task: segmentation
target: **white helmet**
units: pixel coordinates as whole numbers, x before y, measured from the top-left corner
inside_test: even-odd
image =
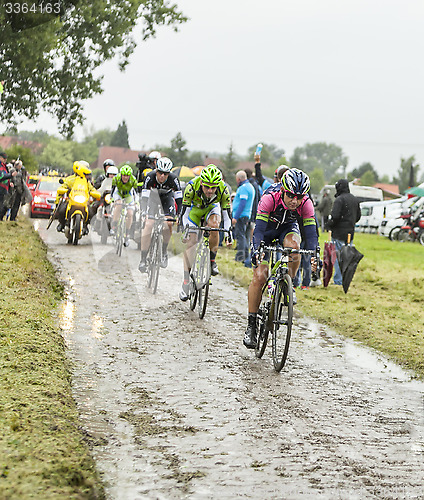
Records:
[[[153,159],[157,159],[157,160],[161,158],[161,154],[157,151],[153,151],[148,155],[149,157],[149,158]]]
[[[106,176],[113,175],[118,175],[119,171],[117,167],[115,166],[111,166],[107,169]]]
[[[169,173],[171,170],[173,166],[173,165],[172,161],[168,158],[167,157],[163,157],[159,159],[158,159],[156,167],[157,170],[161,172]]]

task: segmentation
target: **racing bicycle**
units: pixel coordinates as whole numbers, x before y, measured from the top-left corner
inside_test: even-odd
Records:
[[[146,259],[147,263],[147,270],[148,280],[147,284],[148,288],[151,288],[153,294],[156,294],[158,282],[160,267],[163,257],[162,253],[163,247],[163,230],[165,222],[176,222],[177,219],[166,216],[162,213],[156,213],[154,216],[150,215],[146,217],[155,221],[152,228],[150,244]],[[142,228],[144,225],[142,222]]]
[[[257,316],[257,333],[258,337],[255,352],[256,357],[261,358],[266,348],[269,334],[272,333],[272,354],[274,369],[279,373],[284,366],[287,358],[290,343],[293,319],[293,290],[292,279],[289,274],[288,265],[292,254],[307,254],[315,257],[316,261],[319,262],[320,248],[311,250],[284,248],[277,244],[267,246],[261,242],[259,249],[260,260],[262,260],[265,252],[270,252],[270,274],[262,289],[262,297]],[[314,275],[313,279],[318,278]]]
[[[190,301],[190,309],[193,310],[198,306],[198,314],[200,319],[204,318],[206,311],[209,293],[209,287],[211,284],[211,274],[210,253],[209,238],[212,231],[226,232],[231,239],[231,231],[220,228],[213,228],[205,226],[195,227],[186,226],[185,230],[183,234],[183,239],[187,239],[190,231],[199,231],[199,236],[193,265],[190,272],[190,279],[188,296]]]
[[[120,257],[122,253],[122,247],[123,247],[126,235],[126,221],[127,217],[128,205],[123,199],[122,202],[121,212],[116,229],[115,239],[116,252]]]

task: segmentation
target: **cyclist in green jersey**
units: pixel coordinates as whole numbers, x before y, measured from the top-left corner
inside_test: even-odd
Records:
[[[203,224],[213,228],[219,228],[221,221],[221,211],[223,216],[224,229],[229,230],[231,225],[230,195],[228,189],[223,181],[221,172],[215,165],[211,164],[202,170],[200,176],[190,181],[187,185],[184,191],[181,214],[180,218],[183,228],[189,226],[189,228],[199,227]],[[197,241],[198,231],[192,231],[184,242],[187,246],[184,255],[184,279],[180,295],[180,299],[184,301],[188,299],[189,283],[190,272],[194,257],[195,246]],[[220,274],[215,260],[219,242],[219,231],[210,233],[210,246],[211,274],[214,275]],[[231,237],[226,237],[226,241],[228,245],[232,242]]]
[[[120,172],[117,176],[113,178],[112,185],[111,196],[114,202],[113,206],[111,226],[110,234],[114,236],[121,211],[122,204],[123,200],[127,205],[128,209],[126,223],[126,233],[124,245],[128,247],[129,241],[129,232],[131,227],[136,206],[136,195],[135,190],[137,186],[137,181],[133,173],[131,166],[125,165],[121,167]]]

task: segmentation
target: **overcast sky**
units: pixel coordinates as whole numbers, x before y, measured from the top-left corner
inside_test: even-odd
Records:
[[[419,173],[424,174],[424,2],[420,0],[208,0],[175,0],[180,8],[190,19],[176,34],[168,27],[159,28],[157,38],[138,45],[124,74],[120,73],[115,62],[105,65],[104,93],[86,104],[86,126],[115,129],[124,118],[129,128],[130,146],[134,149],[148,149],[157,144],[169,144],[172,137],[181,132],[190,150],[227,152],[231,142],[238,154],[245,154],[249,146],[259,141],[276,144],[290,156],[295,148],[309,142],[323,141],[341,146],[349,158],[348,171],[367,161],[371,162],[380,174],[395,175],[402,157],[415,156],[422,166]],[[27,129],[43,128],[55,132],[54,120],[43,118]]]

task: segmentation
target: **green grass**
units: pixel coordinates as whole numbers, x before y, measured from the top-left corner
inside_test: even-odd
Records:
[[[393,242],[379,235],[356,233],[354,242],[357,249],[363,253],[364,257],[359,264],[347,295],[341,287],[330,285],[297,292],[298,300],[297,310],[304,314],[328,325],[343,335],[357,340],[370,347],[377,349],[405,368],[413,370],[418,378],[424,376],[424,247],[416,243],[407,243]],[[248,286],[253,272],[234,260],[234,250],[230,249],[220,248],[217,258],[221,272],[224,276],[244,286]],[[321,249],[328,234],[325,233],[320,239]]]
[[[46,257],[46,249],[28,221],[24,219],[17,222],[0,222],[0,398],[0,499],[28,498],[51,499],[55,498],[90,499],[104,498],[104,494],[87,445],[80,430],[77,411],[71,395],[70,374],[66,358],[64,341],[57,326],[57,306],[62,297],[63,292]]]

